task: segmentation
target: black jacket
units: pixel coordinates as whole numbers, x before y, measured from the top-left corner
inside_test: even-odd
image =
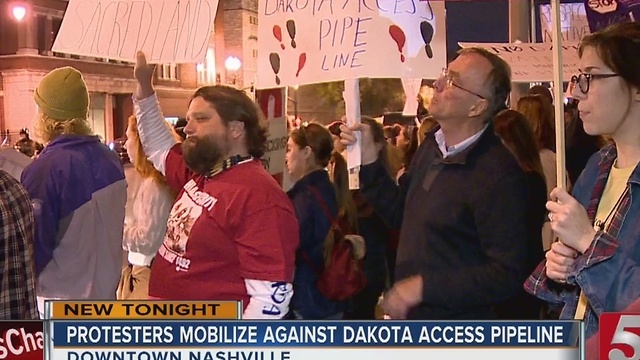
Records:
[[[461,152],[443,159],[434,137],[437,128],[430,132],[414,157],[410,170],[400,180],[400,186],[396,186],[379,162],[362,167],[360,174],[362,192],[375,207],[377,212],[392,225],[401,227],[396,269],[396,281],[419,274],[423,277],[423,302],[408,312],[409,319],[492,319],[496,317],[494,307],[513,297],[522,288],[527,269],[527,180],[517,161],[489,126],[475,143]]]

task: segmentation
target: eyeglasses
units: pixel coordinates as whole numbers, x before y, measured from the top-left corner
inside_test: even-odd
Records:
[[[449,74],[449,70],[446,68],[442,68],[441,78],[445,80],[445,84],[446,88],[450,88],[455,87],[471,94],[476,96],[480,98],[480,99],[487,100],[486,97],[483,96],[475,92],[465,88],[455,83],[453,77]]]
[[[583,94],[587,94],[590,88],[591,80],[598,79],[602,79],[614,77],[619,76],[619,74],[611,73],[613,74],[597,74],[585,73],[581,73],[578,75],[573,75],[571,78],[571,84],[577,84],[580,90]]]

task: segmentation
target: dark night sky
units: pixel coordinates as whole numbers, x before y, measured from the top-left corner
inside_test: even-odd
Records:
[[[455,57],[456,52],[459,48],[457,42],[509,42],[509,0],[454,0],[445,2],[447,13],[447,49],[448,59],[451,60]],[[549,4],[550,0],[535,0],[536,7],[542,4]],[[560,3],[579,3],[583,0],[561,0]],[[539,24],[539,13],[537,8],[536,10],[536,24]],[[539,26],[537,26],[537,38],[541,38]],[[530,1],[528,0],[510,0],[513,1]]]
[[[509,38],[508,0],[501,0],[497,1],[450,1],[446,2],[447,17],[447,52],[449,61],[454,58],[458,49],[458,42],[508,42]],[[527,0],[515,0],[518,1],[529,1]]]

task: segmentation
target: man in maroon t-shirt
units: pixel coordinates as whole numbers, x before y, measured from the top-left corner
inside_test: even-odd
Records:
[[[152,85],[153,67],[146,64],[145,54],[139,53],[134,72],[138,85],[133,97],[141,140],[146,154],[155,167],[165,175],[168,183],[179,194],[169,216],[165,239],[152,265],[149,292],[151,298],[173,300],[243,300],[244,318],[281,318],[287,314],[290,300],[293,293],[292,284],[295,255],[299,240],[297,220],[291,203],[277,183],[262,166],[259,159],[264,153],[267,137],[258,108],[244,92],[227,86],[209,86],[198,89],[192,97],[187,114],[186,140],[178,145],[165,123]]]

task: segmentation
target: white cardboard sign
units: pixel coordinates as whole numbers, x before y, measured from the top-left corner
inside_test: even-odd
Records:
[[[462,48],[473,47],[478,47],[483,48],[499,56],[510,65],[512,72],[512,81],[517,82],[552,82],[554,77],[553,60],[553,43],[458,43]],[[563,80],[567,81],[574,75],[578,73],[579,60],[578,53],[578,43],[562,43]]]
[[[446,63],[446,42],[444,2],[439,1],[399,0],[259,0],[258,88],[270,88],[369,77],[436,78]]]
[[[579,42],[585,36],[590,34],[590,30],[585,8],[584,2],[575,3],[564,3],[560,4],[560,11],[559,15],[561,24],[562,34],[562,38],[564,42]],[[553,27],[552,24],[551,5],[544,4],[539,6],[540,12],[540,21],[542,40],[544,42],[552,42]]]
[[[149,63],[196,63],[204,60],[209,44],[213,24],[219,0],[70,0],[59,32],[55,40],[52,50],[57,52],[135,62],[136,52],[140,50],[144,51]]]
[[[261,90],[256,93],[257,98],[256,100],[268,123],[268,130],[269,132],[266,151],[262,158],[263,165],[271,175],[281,175],[285,170],[285,156],[288,137],[286,114],[286,105],[287,95],[285,87],[276,89]]]

